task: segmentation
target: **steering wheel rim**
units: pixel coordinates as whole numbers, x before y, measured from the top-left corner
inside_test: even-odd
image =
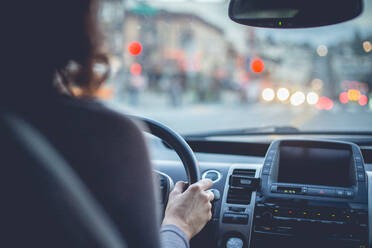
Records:
[[[168,127],[154,120],[145,117],[137,116],[132,116],[132,117],[141,121],[147,125],[148,129],[146,132],[150,133],[155,136],[161,139],[174,149],[177,154],[180,158],[183,164],[184,168],[186,172],[187,178],[189,185],[195,183],[201,179],[201,175],[199,165],[194,153],[183,137]]]

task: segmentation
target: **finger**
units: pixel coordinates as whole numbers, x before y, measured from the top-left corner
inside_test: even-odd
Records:
[[[201,180],[196,183],[195,184],[200,186],[201,190],[206,190],[212,187],[213,185],[213,184],[212,180],[208,179],[203,179]]]
[[[213,201],[214,197],[214,193],[212,191],[208,190],[209,191],[206,191],[208,198],[208,199],[210,202]]]
[[[172,193],[181,194],[183,192],[186,185],[186,183],[182,181],[178,181],[175,185],[173,190]]]

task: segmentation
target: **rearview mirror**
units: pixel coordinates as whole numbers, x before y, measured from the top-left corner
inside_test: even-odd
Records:
[[[229,17],[234,21],[241,24],[250,26],[276,28],[297,28],[316,27],[334,24],[346,21],[355,18],[362,12],[363,6],[362,0],[231,0],[229,7]]]

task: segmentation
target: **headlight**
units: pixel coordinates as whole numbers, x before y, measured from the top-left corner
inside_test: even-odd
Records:
[[[277,91],[277,98],[281,101],[285,101],[289,98],[290,94],[289,90],[285,88],[279,88]]]
[[[275,94],[274,90],[270,88],[267,88],[262,91],[262,96],[263,100],[267,101],[271,101],[274,100],[275,96]]]
[[[307,95],[306,99],[308,104],[310,105],[314,105],[318,102],[319,98],[318,94],[314,92],[309,92]]]
[[[296,92],[292,95],[290,99],[290,103],[294,106],[298,106],[304,103],[306,98],[304,93],[299,91]]]

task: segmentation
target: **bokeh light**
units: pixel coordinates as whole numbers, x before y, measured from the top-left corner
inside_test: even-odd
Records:
[[[323,81],[320,79],[316,78],[312,80],[311,85],[312,89],[317,91],[322,89],[323,87]]]
[[[317,108],[321,110],[331,110],[333,108],[334,104],[334,103],[330,98],[326,97],[322,96],[324,97],[320,97],[317,104],[316,105]]]
[[[251,64],[251,68],[253,72],[258,73],[262,72],[264,69],[264,62],[260,59],[256,59],[252,61]]]
[[[322,57],[327,55],[328,53],[328,48],[324,45],[319,45],[317,49],[317,52],[319,56],[323,56]]]
[[[350,89],[349,91],[348,89],[348,99],[351,101],[358,101],[360,97],[360,95],[361,95],[359,90],[354,89]]]
[[[318,101],[319,99],[319,95],[317,93],[313,92],[309,92],[306,97],[307,103],[310,105],[315,105]]]
[[[262,96],[263,100],[267,101],[271,101],[274,100],[275,96],[275,94],[274,90],[270,88],[267,88],[262,91]]]
[[[339,99],[342,104],[345,104],[349,102],[348,92],[347,94],[347,92],[343,92],[341,93],[340,94]]]
[[[365,106],[368,102],[368,97],[365,95],[360,95],[358,102],[360,106]]]
[[[368,53],[372,51],[372,46],[371,42],[367,41],[364,41],[363,44],[363,48],[366,53]]]
[[[136,56],[140,54],[142,50],[142,46],[141,43],[134,41],[136,42],[131,42],[128,46],[128,50],[131,55]]]
[[[131,65],[130,70],[131,74],[137,76],[135,75],[140,75],[142,71],[142,66],[140,64],[136,63],[135,63]]]
[[[289,98],[290,94],[289,90],[285,88],[279,88],[277,91],[277,98],[281,101],[285,101]]]
[[[292,95],[290,99],[290,103],[294,106],[298,106],[304,103],[306,98],[304,93],[300,91],[295,92],[293,95]]]

